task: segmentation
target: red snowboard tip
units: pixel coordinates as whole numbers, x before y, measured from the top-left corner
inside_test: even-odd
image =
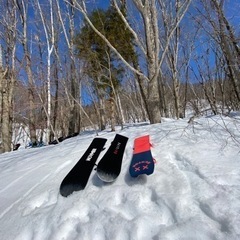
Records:
[[[147,136],[143,136],[135,139],[134,142],[134,149],[133,153],[135,154],[143,152],[149,151],[151,147],[150,139],[149,135],[145,135]]]

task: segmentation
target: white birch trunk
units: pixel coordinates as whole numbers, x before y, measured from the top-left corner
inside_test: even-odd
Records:
[[[54,27],[53,12],[53,4],[52,0],[49,0],[50,8],[50,26],[51,27],[47,28],[47,24],[45,18],[43,14],[42,8],[38,0],[37,0],[37,4],[41,18],[44,30],[47,46],[47,53],[48,51],[47,58],[47,142],[51,141],[50,140],[50,135],[52,126],[51,123],[51,56],[53,51],[55,39]],[[50,29],[50,32],[47,30]]]

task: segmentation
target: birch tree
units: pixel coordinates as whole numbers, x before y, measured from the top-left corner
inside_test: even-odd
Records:
[[[43,26],[47,47],[47,109],[46,113],[47,117],[47,142],[51,141],[50,137],[52,124],[51,126],[51,56],[53,52],[55,40],[54,22],[53,13],[53,1],[49,0],[49,13],[46,14],[51,16],[50,17],[50,21],[48,24],[46,21],[47,17],[44,15],[43,10],[38,0],[36,0],[36,2],[39,12]]]

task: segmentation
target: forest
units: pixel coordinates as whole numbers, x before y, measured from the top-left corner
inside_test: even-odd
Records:
[[[191,118],[203,115],[205,111],[211,111],[212,115],[222,114],[227,115],[234,111],[238,111],[240,106],[240,3],[236,0],[98,0],[0,0],[0,72],[0,153],[11,151],[17,143],[16,134],[20,128],[25,130],[33,146],[43,142],[47,144],[62,137],[71,136],[85,130],[93,129],[97,132],[108,128],[115,132],[115,126],[138,122],[161,123],[162,118]]]

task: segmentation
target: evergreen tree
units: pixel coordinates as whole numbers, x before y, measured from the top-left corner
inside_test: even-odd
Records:
[[[121,83],[125,69],[123,63],[107,45],[93,30],[85,20],[84,25],[76,36],[75,43],[78,57],[86,62],[86,73],[93,81],[94,86],[100,102],[102,98],[104,98],[115,102],[116,92]],[[89,17],[94,25],[111,43],[124,57],[130,61],[136,57],[133,44],[133,38],[132,36],[114,7],[110,7],[109,9],[105,10],[98,9],[93,11]]]

